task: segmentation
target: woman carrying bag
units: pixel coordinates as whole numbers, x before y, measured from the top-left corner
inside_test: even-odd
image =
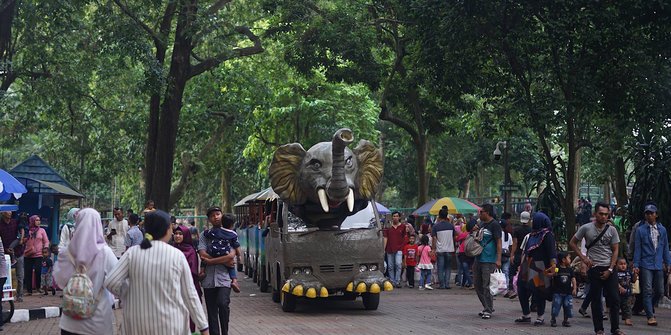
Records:
[[[550,296],[551,278],[555,271],[557,254],[555,240],[552,230],[552,225],[548,216],[542,212],[538,212],[533,215],[532,226],[532,230],[523,243],[523,258],[521,262],[518,284],[519,301],[524,315],[514,321],[518,323],[522,323],[531,322],[530,312],[529,299],[532,294],[537,307],[537,317],[533,324],[539,326],[544,324],[544,317],[546,301]]]

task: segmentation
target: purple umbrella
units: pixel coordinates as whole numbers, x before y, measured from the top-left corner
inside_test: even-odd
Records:
[[[382,215],[390,214],[391,212],[390,210],[381,204],[376,202],[375,202],[377,209],[378,213]]]

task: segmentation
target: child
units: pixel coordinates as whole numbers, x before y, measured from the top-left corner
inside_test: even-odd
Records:
[[[50,250],[47,246],[42,249],[42,256],[43,256],[41,264],[41,281],[43,290],[45,296],[48,295],[48,291],[51,290],[53,296],[55,293],[55,289],[53,286],[52,272],[53,266],[53,262],[50,256]]]
[[[431,271],[433,267],[430,254],[432,252],[429,243],[429,238],[427,235],[423,235],[420,239],[420,245],[418,248],[419,260],[419,264],[418,266],[421,272],[420,276],[419,289],[422,290],[426,289],[430,290],[434,289],[430,286],[431,282]]]
[[[231,249],[235,249],[237,258],[241,255],[240,246],[237,233],[231,229],[234,223],[233,220],[222,220],[222,227],[209,229],[204,232],[205,237],[211,239],[211,248],[206,250],[207,254],[214,258],[227,255],[231,252]],[[231,281],[231,289],[238,294],[240,290],[237,279],[237,272],[235,267],[227,267]]]
[[[573,303],[572,298],[577,292],[577,285],[573,270],[571,267],[571,260],[570,255],[566,252],[560,251],[558,253],[559,265],[552,281],[553,295],[551,318],[551,327],[557,327],[556,319],[562,306],[564,311],[564,319],[561,326],[567,327],[571,327],[569,320],[572,316],[572,307]]]
[[[622,258],[618,258],[617,263],[618,288],[620,299],[620,307],[624,324],[628,326],[633,326],[633,323],[631,319],[632,311],[629,300],[632,295],[632,284],[637,281],[637,276],[629,270],[626,259]]]
[[[408,238],[408,244],[405,245],[403,251],[403,267],[405,268],[408,285],[409,288],[414,288],[414,284],[415,268],[417,264],[417,253],[418,247],[415,243],[415,235],[410,235]]]

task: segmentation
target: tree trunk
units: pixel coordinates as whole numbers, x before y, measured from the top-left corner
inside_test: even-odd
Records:
[[[145,168],[143,173],[145,189],[145,201],[150,199],[153,192],[153,183],[155,167],[155,159],[158,137],[161,96],[161,87],[155,87],[150,98],[149,107],[149,114],[147,130],[147,140],[145,150]],[[166,6],[159,31],[159,35],[166,41],[170,32],[172,20],[173,19],[176,6],[176,2],[171,1]],[[154,45],[156,50],[155,59],[158,67],[162,70],[165,63],[166,51],[167,49],[163,41],[154,39]]]
[[[614,168],[615,172],[614,179],[614,192],[616,199],[617,203],[617,207],[622,207],[628,204],[629,200],[627,191],[626,174],[626,169],[624,159],[620,156],[614,160],[615,167]]]
[[[429,201],[428,192],[428,173],[427,169],[428,153],[428,141],[426,136],[420,134],[418,143],[415,143],[416,148],[417,152],[417,169],[419,185],[418,186],[418,207],[424,204]]]
[[[577,142],[575,126],[575,121],[571,113],[569,111],[567,120],[568,146],[568,165],[566,169],[566,186],[565,198],[563,208],[566,224],[566,228],[569,236],[575,233],[576,225],[576,210],[580,180],[581,149]]]
[[[221,205],[222,210],[226,213],[233,213],[233,208],[231,198],[231,179],[232,175],[231,171],[227,168],[223,168],[221,171]]]
[[[191,1],[182,5],[179,12],[169,73],[164,95],[164,99],[161,107],[158,126],[158,133],[164,136],[159,136],[156,143],[154,176],[152,182],[150,198],[154,200],[156,208],[169,211],[170,192],[173,170],[173,165],[180,112],[182,105],[183,93],[190,74],[190,58],[192,47],[192,42],[188,30],[195,16],[196,6]]]
[[[468,179],[465,184],[464,189],[464,198],[469,198],[470,196],[470,187],[471,181],[472,180]]]

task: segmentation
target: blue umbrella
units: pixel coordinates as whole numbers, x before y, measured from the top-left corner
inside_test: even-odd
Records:
[[[417,215],[422,216],[429,215],[429,211],[433,205],[437,202],[438,199],[435,199],[431,200],[421,206],[412,213],[413,215]]]
[[[391,212],[390,210],[381,204],[376,202],[375,203],[379,214],[383,215],[390,214]]]
[[[12,195],[17,199],[21,197],[23,193],[27,193],[27,190],[24,185],[20,183],[17,179],[4,170],[0,169],[0,200],[9,200]]]

